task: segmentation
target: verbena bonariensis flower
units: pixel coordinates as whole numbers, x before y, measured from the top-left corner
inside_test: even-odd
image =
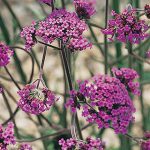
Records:
[[[97,75],[92,78],[83,82],[79,82],[79,90],[77,91],[71,91],[71,95],[69,100],[67,101],[66,106],[66,107],[70,106],[73,112],[77,109],[76,108],[82,109],[82,116],[85,117],[88,122],[98,124],[99,129],[100,128],[105,128],[112,127],[115,131],[117,133],[121,133],[123,134],[127,132],[127,126],[128,128],[130,122],[134,120],[133,114],[135,111],[132,100],[131,100],[124,84],[121,83],[120,80],[114,77],[107,76],[101,75]]]
[[[29,144],[25,143],[24,143],[19,146],[19,150],[32,150],[32,148]]]
[[[150,150],[150,140],[146,140],[148,141],[143,141],[141,145],[141,150]]]
[[[139,95],[138,96],[140,95],[140,91],[139,86],[140,86],[139,82],[134,82],[136,78],[137,79],[139,77],[138,73],[134,70],[129,68],[124,68],[116,69],[118,68],[113,68],[112,71],[116,78],[118,78],[121,82],[122,83],[126,86],[127,90],[135,95]]]
[[[149,58],[150,58],[150,51],[149,49],[146,53],[146,57]]]
[[[1,124],[0,127],[0,150],[7,150],[7,146],[13,144],[11,145],[15,145],[16,141],[15,142],[14,131],[14,124],[11,122],[10,121],[7,125],[7,126],[4,130]]]
[[[65,45],[69,45],[69,44],[73,45],[75,43],[71,41],[78,41],[77,44],[79,43],[79,40],[83,42],[85,40],[82,36],[83,32],[87,29],[86,23],[78,18],[76,14],[77,13],[72,13],[67,11],[64,9],[58,9],[60,10],[55,10],[43,21],[39,22],[39,25],[37,30],[36,33],[37,36],[42,38],[43,41],[47,43],[52,43],[55,39],[59,39],[62,40]],[[86,44],[84,42],[84,44],[82,43],[83,46],[81,46],[80,45],[79,50],[82,50],[88,47],[91,47],[91,43],[90,45],[86,40]],[[74,49],[77,50],[79,49]],[[78,45],[77,46],[78,48]]]
[[[24,87],[24,88],[19,91],[18,90],[19,97],[20,95],[20,99],[18,103],[18,104],[21,109],[27,113],[35,114],[39,114],[45,111],[50,109],[50,108],[54,103],[57,99],[54,93],[45,87],[39,88],[37,88],[37,84],[33,83],[31,84],[29,84]]]
[[[0,93],[4,92],[3,91],[3,88],[0,83]]]
[[[85,50],[83,49],[90,47],[91,49],[91,44],[82,36],[83,32],[87,29],[87,25],[86,25],[85,21],[79,19],[75,12],[72,13],[67,11],[64,9],[55,9],[45,20],[41,21],[38,23],[33,22],[31,26],[29,27],[25,27],[21,33],[21,37],[24,37],[26,40],[25,47],[28,51],[29,50],[36,44],[37,38],[38,37],[42,39],[45,43],[49,43],[51,44],[54,40],[58,39],[62,41],[66,46],[67,47],[71,48],[75,48],[75,49],[71,51],[80,50]],[[77,42],[77,46],[73,45]],[[79,40],[81,44],[79,47]]]
[[[87,141],[82,141],[71,138],[66,140],[63,139],[59,140],[59,145],[61,146],[61,150],[76,150],[74,149],[83,150],[104,150],[104,143],[100,140],[102,139],[97,138],[99,139],[93,139],[89,137],[85,140]]]
[[[70,41],[69,46],[68,44],[69,51],[70,49],[73,53],[73,51],[77,51],[80,50],[81,51],[89,47],[91,48],[92,46],[92,44],[88,42],[88,40],[86,38],[80,37],[77,39],[75,39],[75,38],[71,40]]]
[[[141,146],[141,150],[150,150],[150,132],[148,131],[149,132],[145,132],[144,135],[145,140],[142,141]]]
[[[25,43],[25,49],[29,51],[36,43],[36,39],[35,36],[36,30],[35,25],[36,27],[36,23],[34,20],[31,25],[31,26],[24,27],[20,34],[21,37],[25,38],[26,42]]]
[[[0,67],[3,67],[7,65],[10,61],[10,59],[13,54],[13,50],[11,49],[6,45],[2,42],[0,42]]]
[[[144,8],[145,8],[144,11],[145,9],[145,13],[148,19],[150,19],[150,5],[146,4]]]
[[[90,19],[90,17],[96,13],[96,11],[94,6],[95,2],[94,4],[91,0],[74,0],[75,9],[77,14],[79,17],[79,18],[84,19]]]
[[[114,11],[112,11],[112,15],[114,18],[109,20],[108,23],[108,27],[105,29],[101,30],[103,34],[109,35],[112,37],[108,38],[112,41],[113,41],[114,36],[120,41],[126,43],[130,42],[131,43],[137,43],[137,45],[140,41],[145,39],[145,38],[150,36],[150,35],[146,32],[149,28],[148,24],[147,26],[144,20],[141,20],[137,19],[136,12],[135,8],[130,10],[126,9],[120,14],[118,14]]]
[[[39,1],[48,5],[51,5],[52,1],[53,0],[39,0]]]

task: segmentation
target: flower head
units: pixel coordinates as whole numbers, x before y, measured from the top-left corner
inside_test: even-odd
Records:
[[[109,35],[112,37],[108,38],[112,41],[113,41],[113,37],[116,36],[117,40],[122,41],[120,42],[129,43],[127,42],[134,43],[139,43],[140,41],[145,39],[145,38],[150,36],[150,35],[146,32],[149,28],[148,24],[147,26],[144,20],[138,20],[136,16],[136,11],[134,9],[128,10],[130,9],[126,9],[120,14],[118,14],[114,11],[112,11],[112,15],[114,18],[115,19],[110,19],[108,23],[108,28],[102,30],[103,34]]]
[[[139,77],[138,73],[134,70],[129,68],[124,68],[116,69],[118,68],[113,68],[112,71],[116,78],[118,78],[121,82],[122,83],[126,86],[127,90],[135,95],[138,95],[139,96],[140,94],[139,85],[140,87],[139,82],[135,82],[133,81]]]
[[[97,138],[99,139],[93,139],[89,137],[84,141],[82,141],[71,138],[66,140],[63,139],[59,140],[59,145],[61,146],[61,150],[68,150],[73,149],[88,150],[95,150],[93,149],[100,150],[104,150],[104,143],[100,140],[102,139]]]
[[[5,150],[7,150],[7,146],[12,144],[13,145],[16,143],[14,135],[14,124],[11,122],[10,121],[5,129],[4,130],[1,124],[0,127],[0,149]]]
[[[56,39],[61,39],[65,45],[69,45],[69,48],[75,48],[75,50],[79,50],[84,49],[90,46],[88,42],[82,37],[83,32],[85,31],[87,27],[84,21],[80,20],[76,15],[77,14],[69,12],[64,9],[58,9],[60,10],[55,10],[43,21],[39,22],[39,25],[37,30],[36,33],[37,36],[42,38],[43,41],[47,43],[51,43]],[[79,47],[78,45],[80,40],[82,44],[83,45]],[[86,43],[83,43],[84,42]]]
[[[32,150],[32,148],[29,144],[25,143],[24,143],[20,145],[19,150]]]
[[[80,51],[88,47],[91,47],[91,44],[82,36],[83,32],[87,29],[87,25],[86,25],[85,21],[79,19],[75,12],[73,13],[69,12],[64,9],[55,9],[46,19],[37,23],[33,22],[31,26],[29,27],[25,27],[21,33],[21,37],[25,37],[26,41],[25,48],[28,50],[33,46],[36,44],[37,38],[41,38],[45,43],[49,43],[51,44],[54,40],[58,39],[61,40],[64,45],[66,45],[66,47],[71,48],[71,51],[75,51],[79,50]],[[81,43],[81,46],[78,45]]]
[[[13,54],[13,50],[11,49],[6,45],[2,42],[0,42],[0,67],[6,66],[10,61],[10,59]]]
[[[121,83],[120,80],[114,77],[107,76],[101,75],[97,75],[92,78],[83,82],[79,82],[79,90],[77,91],[72,91],[70,100],[67,102],[67,106],[70,106],[73,110],[76,108],[82,109],[82,116],[86,118],[87,121],[93,123],[93,122],[97,124],[99,128],[107,128],[111,126],[113,127],[116,133],[121,133],[123,134],[127,132],[127,126],[128,128],[130,122],[134,120],[133,114],[135,111],[132,100],[131,100],[124,84]],[[68,102],[71,101],[71,103]]]
[[[144,8],[145,8],[144,11],[145,9],[145,13],[148,19],[150,19],[150,5],[146,4]]]
[[[35,114],[39,114],[45,111],[50,109],[50,108],[54,103],[57,100],[53,92],[46,88],[47,87],[37,88],[37,85],[34,83],[31,84],[29,84],[24,87],[24,88],[19,91],[18,92],[18,93],[20,97],[20,99],[18,103],[19,107],[24,111],[28,113]]]
[[[146,53],[146,57],[149,58],[150,58],[150,51],[149,49]]]
[[[146,139],[142,141],[141,146],[141,150],[150,150],[150,132],[148,131],[144,133],[144,138]]]
[[[52,1],[53,0],[39,0],[39,1],[48,5],[51,5]]]
[[[81,37],[72,39],[71,41],[70,39],[70,42],[68,46],[69,50],[73,51],[72,52],[80,50],[81,51],[86,49],[87,48],[91,48],[92,46],[91,42],[90,44],[89,42],[85,37],[84,39],[81,35]]]
[[[4,92],[3,91],[3,88],[0,83],[0,93]]]
[[[76,8],[76,13],[78,14],[79,18],[84,19],[90,19],[90,17],[96,13],[96,11],[94,7],[94,3],[90,0],[74,0],[75,10]]]
[[[35,36],[36,30],[35,25],[36,27],[36,23],[34,20],[31,25],[31,26],[24,27],[20,34],[20,35],[23,39],[24,37],[26,41],[25,45],[25,49],[29,51],[36,43],[36,39]]]

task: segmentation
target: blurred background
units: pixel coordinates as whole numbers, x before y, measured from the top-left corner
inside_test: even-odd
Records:
[[[37,21],[45,18],[45,16],[51,12],[51,8],[43,4],[38,3],[38,1],[34,0],[0,0],[0,41],[4,41],[11,46],[19,46],[24,48],[24,41],[19,36],[22,27],[30,25],[33,20]],[[64,75],[59,52],[49,47],[44,67],[44,79],[47,86],[61,98],[50,111],[43,114],[48,120],[57,125],[70,127],[70,122],[71,118],[69,110],[65,111],[63,105],[68,95],[67,86],[64,82]],[[85,32],[85,36],[93,43],[92,49],[88,49],[79,53],[72,54],[71,59],[71,68],[75,80],[84,80],[98,73],[104,74],[104,58],[99,49],[104,48],[104,37],[100,31],[100,29],[95,27],[89,26],[89,29]],[[141,85],[142,93],[141,97],[132,97],[137,110],[135,114],[135,123],[130,126],[129,133],[135,137],[143,137],[144,131],[150,130],[150,65],[147,64],[135,59],[134,60],[133,68],[137,70],[141,76],[139,80]],[[31,139],[52,133],[56,133],[54,129],[50,128],[44,119],[33,115],[28,115],[20,110],[17,114],[15,118],[19,133],[21,139]],[[83,130],[84,139],[88,136],[101,137],[106,144],[106,150],[140,150],[139,146],[134,142],[120,135],[116,135],[112,129],[100,130],[97,129],[96,125],[93,125]],[[16,48],[14,56],[11,60],[11,62],[7,67],[13,76],[22,88],[28,82],[31,72],[32,67],[31,64],[31,58],[24,52]],[[127,51],[124,44],[117,42],[113,43],[109,43],[108,48],[109,54],[108,61],[110,65],[109,69],[114,66],[123,67],[128,67]],[[9,77],[3,68],[0,68],[0,80],[6,91],[6,96],[10,104],[12,112],[16,109],[16,103],[18,100],[17,89],[11,81]],[[111,17],[111,11],[112,9],[119,13],[125,8],[128,3],[132,3],[134,7],[143,8],[145,4],[150,4],[149,0],[134,0],[130,1],[126,0],[109,0],[109,17]],[[61,138],[57,136],[58,137],[52,137],[43,141],[38,140],[38,141],[31,143],[33,150],[59,150],[57,140]],[[97,0],[96,8],[97,12],[90,21],[90,22],[98,25],[104,27],[105,0]],[[42,57],[43,45],[37,44],[32,50],[31,54],[34,58],[35,65],[33,81],[37,79],[39,74],[39,65],[41,62]],[[145,53],[150,47],[150,39],[147,39],[139,45],[133,45],[133,48],[138,55],[145,57]],[[0,123],[2,123],[9,118],[9,112],[2,96],[0,96]],[[74,8],[70,0],[65,0],[67,10],[74,11]],[[80,116],[80,122],[82,128],[87,124],[84,119]],[[61,7],[61,0],[56,0],[55,5],[57,7]],[[61,135],[61,137],[67,136],[69,135]],[[150,23],[150,19],[146,21]],[[63,116],[67,113],[67,117]],[[141,18],[145,19],[147,18],[143,17]]]

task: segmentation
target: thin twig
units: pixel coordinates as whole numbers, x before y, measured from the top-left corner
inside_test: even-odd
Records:
[[[32,63],[32,67],[30,77],[28,83],[30,83],[32,81],[34,72],[34,59],[32,55],[27,51],[23,48],[18,46],[10,46],[10,48],[14,49],[18,49],[23,51],[29,55],[31,59]]]
[[[50,137],[58,136],[62,134],[63,133],[67,133],[71,131],[67,129],[65,129],[58,131],[58,132],[47,135],[39,137],[34,139],[26,140],[15,140],[20,143],[28,142],[29,143],[30,142],[34,142],[40,140],[44,140]]]

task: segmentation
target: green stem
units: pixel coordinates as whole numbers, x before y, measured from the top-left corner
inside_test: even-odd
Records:
[[[2,95],[4,99],[4,101],[8,109],[8,111],[10,115],[10,118],[13,114],[11,107],[7,98],[3,90]],[[14,125],[17,138],[21,138],[20,137],[18,130],[18,127],[17,127],[15,119],[13,117],[12,121],[13,120]]]
[[[71,77],[71,73],[69,67],[67,59],[65,52],[65,47],[61,41],[61,53],[62,51],[61,55],[62,53],[63,62],[66,73],[66,75],[67,77],[70,90],[70,91],[73,90],[73,86]],[[75,119],[76,123],[78,132],[80,139],[83,139],[82,133],[80,128],[78,118],[76,113],[76,115]]]
[[[107,40],[107,36],[105,33],[104,37],[104,41],[105,55],[105,74],[109,73],[108,72],[108,47]],[[108,12],[109,0],[106,0],[106,6],[105,10],[106,8],[105,13],[105,28],[107,28],[108,16]]]

